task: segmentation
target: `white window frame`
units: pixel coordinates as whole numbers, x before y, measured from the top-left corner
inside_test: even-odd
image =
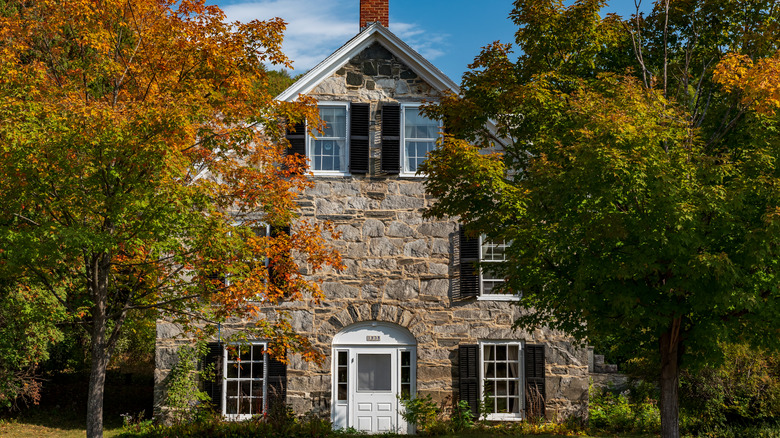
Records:
[[[343,107],[345,110],[345,132],[343,154],[343,158],[345,165],[344,171],[322,170],[314,170],[314,142],[319,139],[315,136],[319,134],[315,128],[306,130],[313,135],[306,135],[306,155],[311,172],[315,175],[322,176],[350,176],[349,170],[350,166],[349,157],[350,159],[350,107],[349,102],[329,101],[320,101],[318,104],[318,115],[320,108],[326,107]]]
[[[400,109],[401,113],[400,134],[400,159],[401,159],[399,176],[406,177],[414,177],[423,178],[427,176],[421,173],[417,173],[417,171],[409,171],[407,168],[406,141],[407,141],[406,134],[406,109],[413,108],[419,109],[422,105],[421,103],[410,103],[408,104],[402,104]],[[434,143],[438,142],[441,138],[441,133],[440,133],[434,138],[416,138],[414,139],[424,141],[429,140],[434,141]],[[439,147],[436,144],[434,148]]]
[[[484,292],[484,284],[486,280],[483,275],[482,268],[479,271],[479,293],[478,300],[505,301],[516,301],[520,299],[519,295],[517,293],[513,294],[492,294]],[[480,235],[479,240],[479,262],[481,266],[491,263],[499,263],[502,261],[488,260],[483,260],[483,244],[488,241],[487,237],[484,235]],[[488,281],[501,282],[505,282],[505,279],[491,279]],[[503,245],[505,245],[505,250],[509,248],[511,242],[504,242]]]
[[[486,415],[487,420],[494,421],[516,421],[525,419],[525,377],[524,342],[517,340],[479,340],[479,389],[480,401],[485,399],[484,389],[486,380],[485,375],[486,370],[484,354],[484,347],[487,346],[499,345],[518,346],[518,375],[516,379],[518,387],[520,404],[518,413],[498,413],[492,412]]]
[[[227,414],[227,391],[229,382],[239,381],[239,386],[242,380],[251,380],[253,379],[232,378],[228,379],[228,361],[230,354],[227,346],[223,348],[222,375],[221,373],[222,381],[221,412],[224,418],[230,421],[241,421],[249,419],[256,415],[261,415],[265,413],[267,408],[268,402],[267,398],[268,394],[268,375],[269,357],[267,351],[267,342],[259,341],[252,341],[245,343],[229,344],[232,346],[242,347],[243,346],[261,347],[263,358],[263,375],[262,379],[263,391],[263,407],[261,412],[246,414]]]

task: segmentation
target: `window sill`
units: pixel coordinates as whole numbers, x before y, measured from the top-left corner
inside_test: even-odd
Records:
[[[519,301],[521,296],[515,295],[507,295],[491,294],[489,295],[481,295],[477,297],[477,301]]]
[[[251,420],[254,417],[261,414],[224,414],[224,417],[226,421],[236,422],[243,421]]]
[[[524,418],[522,414],[497,414],[488,414],[486,419],[489,421],[522,421]]]
[[[351,173],[347,172],[343,172],[323,171],[311,171],[312,175],[316,177],[350,177]]]
[[[402,172],[398,174],[399,177],[408,178],[413,178],[420,179],[425,178],[428,176],[425,174],[421,174],[405,172]]]

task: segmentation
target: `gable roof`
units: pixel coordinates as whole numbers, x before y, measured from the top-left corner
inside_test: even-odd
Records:
[[[354,37],[275,98],[281,101],[294,101],[301,94],[306,94],[312,91],[319,83],[333,74],[351,59],[376,42],[384,47],[437,91],[451,90],[458,95],[460,91],[459,86],[417,52],[409,46],[387,28],[378,23],[373,23]]]

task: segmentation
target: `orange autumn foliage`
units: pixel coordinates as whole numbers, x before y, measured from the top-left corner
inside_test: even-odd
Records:
[[[329,225],[296,220],[296,198],[310,183],[303,157],[286,155],[285,129],[302,120],[317,125],[317,110],[306,96],[294,103],[276,102],[270,88],[265,63],[291,67],[281,49],[283,20],[226,23],[223,11],[200,0],[26,0],[0,1],[0,247],[7,248],[0,263],[0,273],[13,272],[25,281],[41,285],[90,330],[93,346],[88,436],[99,436],[103,427],[97,418],[106,366],[125,321],[150,308],[200,334],[214,333],[217,323],[236,316],[252,322],[253,335],[273,340],[272,352],[295,351],[310,361],[322,359],[306,338],[295,334],[288,316],[275,310],[282,301],[306,300],[315,303],[322,297],[319,285],[304,274],[342,266],[339,256],[322,237],[333,233]],[[275,231],[292,224],[292,233],[254,234],[268,224]]]

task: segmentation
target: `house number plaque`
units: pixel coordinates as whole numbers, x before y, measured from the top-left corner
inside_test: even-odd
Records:
[[[380,341],[380,336],[378,335],[367,335],[366,337],[366,341]]]

